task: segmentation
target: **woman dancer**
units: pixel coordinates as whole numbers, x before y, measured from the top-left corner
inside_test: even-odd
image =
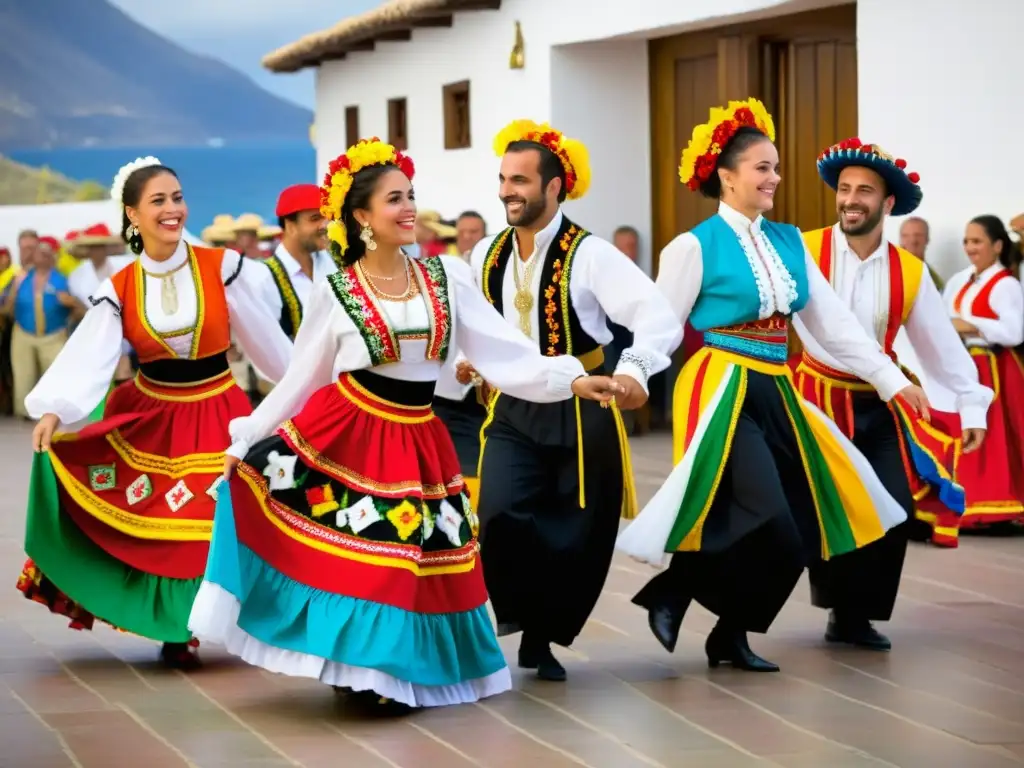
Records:
[[[959,525],[962,530],[1021,520],[1024,516],[1024,415],[1019,403],[1024,396],[1024,366],[1016,347],[1024,341],[1024,290],[1014,273],[1022,257],[1001,220],[993,215],[982,215],[967,224],[963,242],[970,266],[954,275],[947,284],[943,294],[954,326],[966,345],[978,369],[980,383],[996,392],[989,410],[987,438],[979,450],[960,456],[957,465],[957,480],[965,490],[966,506]],[[956,437],[962,431],[956,414],[937,414],[942,426]]]
[[[915,409],[926,409],[925,397],[862,330],[814,264],[796,227],[764,220],[780,181],[772,120],[759,101],[752,99],[712,111],[710,123],[696,127],[682,158],[680,177],[688,187],[720,201],[718,213],[672,241],[662,253],[658,282],[682,318],[704,333],[704,346],[685,365],[676,383],[674,402],[674,469],[664,485],[620,538],[618,548],[638,558],[659,563],[672,552],[671,566],[649,582],[633,601],[648,610],[651,630],[670,653],[674,649],[683,616],[692,598],[720,617],[707,641],[706,650],[711,667],[723,662],[751,671],[776,671],[779,667],[751,652],[745,633],[767,631],[807,564],[841,555],[881,538],[888,529],[906,519],[906,513],[885,491],[865,459],[826,416],[796,395],[786,368],[788,318],[795,312],[827,351],[876,387],[886,401],[899,391]]]
[[[511,679],[485,607],[487,597],[477,554],[477,518],[464,494],[459,461],[449,434],[429,408],[438,374],[450,351],[459,347],[489,381],[516,396],[544,401],[568,399],[572,394],[606,402],[621,388],[608,377],[586,377],[581,363],[573,357],[544,357],[492,309],[474,284],[464,261],[440,257],[409,258],[400,250],[414,241],[416,216],[410,159],[374,138],[360,142],[331,163],[322,191],[331,249],[345,266],[315,286],[288,374],[250,417],[233,421],[227,472],[237,469],[221,497],[209,566],[189,623],[196,636],[223,643],[231,653],[274,672],[313,678],[412,708],[469,702],[508,690]]]
[[[25,595],[72,619],[72,628],[91,628],[96,617],[120,629],[163,642],[161,657],[169,666],[189,669],[199,664],[191,649],[187,618],[207,560],[216,488],[221,477],[230,419],[251,413],[246,397],[235,385],[225,357],[234,328],[262,371],[274,379],[281,378],[290,359],[291,344],[258,299],[243,259],[234,251],[190,247],[181,239],[188,211],[176,173],[149,156],[123,167],[113,182],[112,197],[123,205],[123,233],[137,260],[102,283],[92,297],[92,307],[44,377],[26,399],[28,413],[39,420],[32,437],[37,454],[30,481],[26,549],[29,559],[18,585]],[[54,434],[59,425],[79,422],[103,399],[123,349],[126,340],[138,354],[141,369],[135,379],[120,385],[108,398],[104,419],[75,434]]]

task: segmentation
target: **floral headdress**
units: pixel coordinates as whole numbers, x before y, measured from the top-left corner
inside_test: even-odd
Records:
[[[513,121],[499,132],[494,141],[494,150],[499,157],[504,155],[509,145],[517,141],[528,141],[542,145],[554,153],[563,166],[566,176],[566,198],[572,200],[581,199],[589,189],[591,178],[588,149],[582,142],[567,137],[546,123],[540,124],[525,119]]]
[[[755,128],[765,134],[771,142],[775,140],[775,130],[773,121],[762,102],[752,97],[744,101],[730,101],[726,108],[716,107],[711,110],[709,121],[695,127],[688,145],[682,152],[679,173],[681,182],[695,192],[702,183],[708,180],[716,170],[719,156],[726,145],[741,127]]]
[[[884,179],[889,193],[895,197],[892,215],[899,216],[908,214],[917,209],[924,197],[919,185],[920,177],[917,172],[906,172],[907,162],[903,159],[894,157],[883,150],[876,144],[865,144],[858,138],[850,138],[833,145],[822,152],[817,159],[818,172],[823,181],[834,190],[838,187],[839,176],[844,169],[851,166],[867,167],[877,173]]]
[[[349,248],[347,233],[342,217],[342,208],[352,185],[355,174],[367,167],[378,165],[394,165],[412,181],[415,173],[413,161],[393,146],[375,137],[360,141],[330,163],[321,188],[321,213],[328,219],[327,232],[331,254],[340,259]]]
[[[133,161],[122,166],[115,175],[110,191],[111,199],[119,206],[123,209],[124,205],[123,200],[123,192],[128,179],[134,172],[143,168],[162,165],[162,162],[157,158],[153,156],[147,156],[145,157],[140,157]]]

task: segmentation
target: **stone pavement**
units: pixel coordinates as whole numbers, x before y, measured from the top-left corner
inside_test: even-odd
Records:
[[[23,599],[13,586],[21,565],[29,426],[0,421],[0,483],[5,491],[0,507],[0,768],[169,768],[173,767],[442,768],[566,768],[678,768],[777,766],[788,768],[855,768],[886,765],[907,768],[991,768],[1024,765],[1024,538],[968,538],[956,552],[913,546],[894,623],[887,628],[897,649],[889,655],[822,647],[825,616],[808,604],[806,584],[801,586],[767,637],[752,637],[755,649],[782,665],[782,674],[761,675],[706,668],[702,644],[713,617],[694,607],[674,657],[664,652],[650,636],[643,613],[628,601],[653,571],[629,559],[617,559],[597,611],[574,649],[560,653],[571,675],[567,685],[545,683],[514,669],[516,691],[475,705],[425,711],[394,721],[368,720],[345,708],[325,685],[268,674],[234,661],[211,647],[202,649],[207,668],[188,676],[158,667],[155,644],[103,628],[90,633],[66,629],[66,621]],[[633,443],[641,496],[647,499],[669,468],[669,442],[663,435]],[[514,660],[517,639],[505,643],[507,657]]]

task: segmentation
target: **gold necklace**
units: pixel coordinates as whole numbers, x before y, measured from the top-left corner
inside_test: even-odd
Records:
[[[144,275],[160,280],[161,308],[165,315],[172,316],[177,313],[179,306],[179,301],[176,283],[174,277],[176,273],[191,263],[191,249],[188,249],[188,255],[185,261],[177,267],[165,273],[154,273],[143,269]]]
[[[522,260],[518,255],[518,247],[514,252],[515,257],[514,272],[514,280],[516,291],[514,298],[513,305],[519,314],[519,325],[522,332],[528,337],[532,337],[532,324],[531,313],[534,307],[534,298],[532,290],[532,279],[538,260],[536,250],[527,262],[522,274],[520,276],[520,264]]]
[[[407,287],[404,292],[398,295],[388,293],[379,288],[371,278],[374,277],[365,271],[359,262],[356,263],[356,267],[365,278],[373,291],[378,297],[389,301],[400,302],[404,302],[409,300],[414,296],[418,294],[418,285],[412,273],[411,266],[407,259],[406,264]]]

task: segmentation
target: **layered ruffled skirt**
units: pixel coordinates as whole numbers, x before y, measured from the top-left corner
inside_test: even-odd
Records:
[[[91,628],[97,618],[120,629],[162,642],[183,643],[191,639],[186,622],[206,564],[217,490],[222,474],[230,420],[251,413],[250,405],[227,372],[196,384],[160,384],[141,375],[119,386],[108,397],[104,418],[73,434],[56,435],[49,452],[35,456],[30,481],[25,550],[29,558],[17,585],[26,596],[71,619],[73,628]]]
[[[478,521],[463,491],[459,462],[449,434],[430,409],[433,382],[402,382],[364,371],[346,375],[312,395],[300,414],[252,448],[220,496],[208,569],[191,614],[190,627],[199,638],[219,643],[245,661],[277,673],[312,678],[337,687],[367,692],[413,707],[466,703],[509,690],[512,681],[486,609],[487,597],[478,556]]]

